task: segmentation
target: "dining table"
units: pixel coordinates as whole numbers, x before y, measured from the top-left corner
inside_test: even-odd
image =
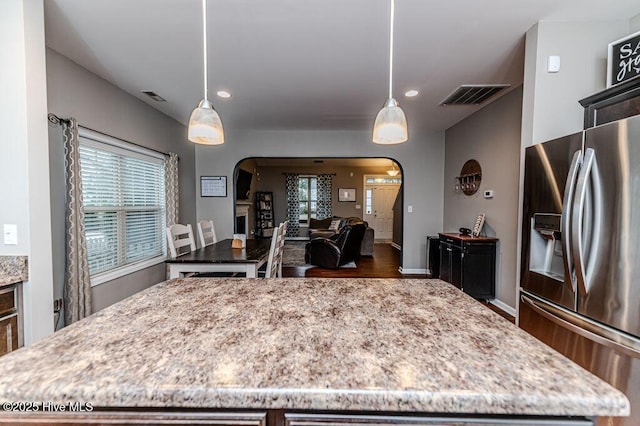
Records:
[[[271,239],[247,239],[244,248],[232,248],[232,239],[225,239],[174,258],[169,258],[165,261],[168,265],[170,279],[179,278],[188,273],[245,273],[247,278],[254,278],[258,276],[258,269],[267,261],[270,249]]]

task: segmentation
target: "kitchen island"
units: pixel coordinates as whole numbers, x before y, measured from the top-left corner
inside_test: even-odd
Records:
[[[628,416],[629,406],[625,396],[457,289],[441,280],[403,279],[331,279],[289,278],[285,279],[187,278],[162,283],[136,294],[58,332],[44,340],[0,358],[0,401],[12,409],[28,408],[17,403],[40,403],[36,409],[0,413],[0,422],[60,418],[78,422],[109,418],[133,418],[142,423],[157,424],[160,419],[202,419],[213,424],[302,426],[321,423],[444,424],[465,419],[491,424],[556,419],[561,424],[588,424],[597,416]],[[65,409],[65,413],[53,413],[51,406]]]

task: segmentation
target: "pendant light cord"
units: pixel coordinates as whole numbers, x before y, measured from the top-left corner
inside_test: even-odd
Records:
[[[389,94],[388,98],[390,99],[392,98],[393,70],[393,56],[394,34],[394,24],[395,4],[395,0],[391,0],[390,23],[390,35],[389,58]]]
[[[204,97],[203,99],[207,100],[208,89],[207,80],[207,20],[207,11],[206,0],[202,0],[202,5],[203,27],[203,43],[204,73]]]

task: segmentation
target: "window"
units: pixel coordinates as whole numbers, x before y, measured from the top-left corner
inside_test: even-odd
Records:
[[[402,182],[402,178],[400,177],[373,176],[366,176],[365,179],[365,184],[383,184],[392,185],[401,184]]]
[[[128,273],[146,266],[140,263],[156,258],[163,258],[166,252],[165,231],[165,214],[164,157],[160,154],[93,132],[80,129],[80,162],[82,179],[85,222],[89,269],[93,285],[95,276],[133,265],[139,265]]]
[[[365,214],[369,215],[372,214],[372,194],[373,190],[371,189],[366,189],[365,194]]]
[[[298,188],[299,208],[300,217],[299,222],[302,223],[308,223],[310,218],[317,218],[317,201],[318,197],[317,188],[317,176],[299,176]]]

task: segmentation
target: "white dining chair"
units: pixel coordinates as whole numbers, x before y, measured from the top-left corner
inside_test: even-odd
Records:
[[[282,277],[282,270],[281,266],[284,241],[283,233],[285,225],[282,222],[274,231],[272,238],[267,265],[264,277],[267,278],[271,278]]]
[[[196,246],[192,228],[190,224],[186,225],[179,224],[175,224],[166,228],[166,232],[170,254],[174,258],[192,251],[196,250]]]
[[[281,227],[280,234],[280,251],[278,261],[278,271],[279,277],[282,277],[283,258],[285,242],[287,232],[288,228],[288,220],[284,221],[286,222],[281,223],[279,227]]]
[[[205,247],[212,244],[216,243],[217,239],[213,222],[213,220],[202,220],[197,223],[197,227],[199,240],[201,247]]]

